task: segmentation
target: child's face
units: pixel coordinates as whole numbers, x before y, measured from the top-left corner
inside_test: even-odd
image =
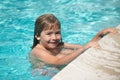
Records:
[[[46,30],[44,30],[42,31],[40,37],[40,44],[44,46],[45,48],[52,49],[56,48],[59,43],[61,39],[61,32],[59,28],[56,29]]]

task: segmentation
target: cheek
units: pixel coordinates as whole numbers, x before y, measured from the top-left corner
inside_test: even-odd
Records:
[[[58,34],[57,39],[61,39],[61,35],[59,35]]]
[[[49,38],[45,36],[41,36],[40,39],[41,42],[45,42],[49,40]]]

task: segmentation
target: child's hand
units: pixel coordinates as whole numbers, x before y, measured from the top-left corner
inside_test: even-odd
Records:
[[[110,33],[114,33],[114,34],[118,33],[118,32],[116,28],[109,28],[102,30],[102,33],[105,34]]]

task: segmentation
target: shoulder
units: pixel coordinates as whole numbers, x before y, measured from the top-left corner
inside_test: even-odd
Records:
[[[38,56],[43,55],[41,54],[46,52],[44,50],[37,47],[36,47],[32,49],[30,53],[30,55],[35,56],[35,57]]]

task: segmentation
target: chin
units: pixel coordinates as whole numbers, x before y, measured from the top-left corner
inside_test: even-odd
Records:
[[[51,49],[54,49],[58,46],[56,45],[52,46],[54,45],[52,45],[48,47]]]
[[[57,48],[55,47],[57,46],[53,46],[49,48],[54,49]]]

